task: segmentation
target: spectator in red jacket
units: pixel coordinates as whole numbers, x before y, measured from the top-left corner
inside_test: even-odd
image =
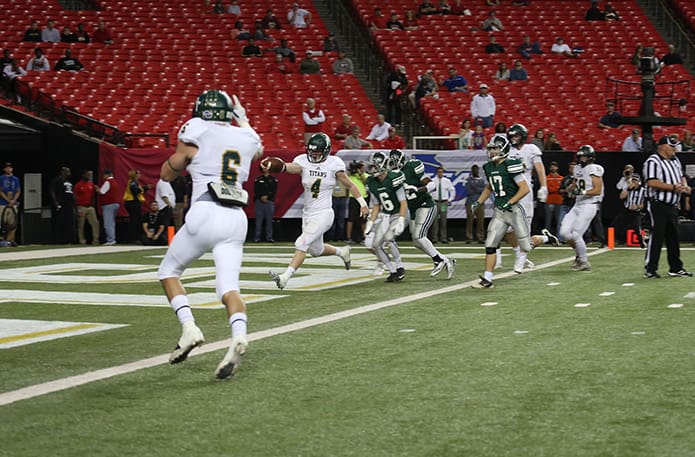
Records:
[[[404,149],[406,145],[404,139],[396,134],[396,131],[394,127],[389,127],[388,132],[388,138],[387,138],[381,142],[381,146],[385,149],[391,150],[394,149]]]
[[[106,28],[104,21],[99,21],[97,29],[94,33],[92,37],[93,42],[98,43],[113,44],[113,39],[110,33]]]
[[[85,218],[90,226],[92,234],[91,241],[93,245],[99,245],[99,224],[96,216],[95,203],[95,197],[98,191],[98,187],[93,183],[93,172],[90,170],[86,170],[82,173],[80,181],[75,184],[73,191],[75,199],[77,222],[78,239],[80,244],[86,244],[84,229]]]

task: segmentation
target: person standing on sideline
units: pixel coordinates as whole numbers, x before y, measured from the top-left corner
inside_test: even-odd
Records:
[[[186,212],[189,206],[190,194],[190,189],[186,177],[179,175],[170,183],[172,188],[173,188],[176,202],[173,212],[173,222],[177,232],[183,224],[185,212]]]
[[[171,183],[170,183],[161,179],[156,183],[155,194],[155,200],[158,206],[158,211],[165,228],[172,225],[173,211],[176,204],[176,196]]]
[[[128,173],[128,181],[123,198],[129,216],[128,233],[128,242],[133,243],[140,239],[142,210],[142,204],[145,200],[144,192],[145,188],[140,184],[139,180],[140,174],[139,170],[131,169]]]
[[[74,185],[74,191],[77,219],[77,228],[78,240],[80,244],[86,244],[84,232],[85,218],[90,226],[92,234],[91,245],[99,245],[99,224],[96,215],[94,200],[98,190],[97,186],[93,183],[93,172],[90,170],[84,170],[80,180]]]
[[[212,251],[216,273],[216,290],[218,297],[225,305],[232,336],[230,348],[215,370],[216,379],[227,379],[235,374],[248,345],[246,305],[240,295],[239,278],[247,229],[247,218],[242,207],[248,203],[248,196],[241,186],[248,179],[251,162],[260,158],[263,152],[260,137],[250,125],[245,110],[235,95],[232,99],[222,90],[209,90],[202,93],[195,102],[192,117],[179,130],[176,152],[162,164],[160,178],[171,183],[185,168],[193,179],[192,203],[184,224],[174,237],[160,266],[158,276],[171,306],[182,326],[182,334],[168,361],[173,364],[184,362],[191,350],[205,342],[202,331],[196,326],[187,295],[180,278],[187,266],[208,251]],[[239,126],[231,125],[232,120]]]
[[[550,171],[546,178],[546,182],[548,191],[548,195],[545,204],[545,228],[555,233],[559,230],[561,223],[560,217],[561,215],[561,206],[564,198],[560,192],[560,188],[564,177],[558,173],[559,165],[556,161],[551,161],[550,166]],[[554,227],[551,227],[554,223]]]
[[[9,162],[4,163],[4,171],[3,175],[0,175],[0,218],[6,206],[12,208],[18,213],[19,202],[19,198],[21,194],[21,188],[19,178],[13,175],[13,165]],[[15,245],[16,224],[15,227],[7,231],[4,238],[7,241]]]
[[[450,179],[444,176],[444,170],[441,166],[436,169],[436,175],[432,180],[435,189],[429,193],[435,201],[436,211],[436,215],[432,227],[432,235],[431,237],[434,243],[438,239],[446,245],[449,241],[447,230],[447,221],[448,209],[456,195],[456,191]]]
[[[103,174],[104,181],[99,190],[104,227],[106,238],[104,245],[116,245],[116,216],[119,210],[122,191],[119,184],[114,178],[113,171],[109,169],[104,169]]]
[[[647,248],[644,274],[645,278],[659,278],[658,268],[662,245],[666,243],[669,268],[668,276],[677,277],[693,277],[692,273],[684,269],[680,256],[678,221],[679,207],[682,195],[690,195],[691,189],[687,184],[682,165],[676,155],[676,149],[680,142],[669,136],[663,136],[658,140],[656,153],[650,155],[643,165],[643,178],[647,188],[648,202],[647,210],[651,221],[652,229]]]
[[[472,204],[477,201],[480,196],[487,185],[486,180],[479,174],[479,165],[475,164],[471,168],[471,173],[465,182],[466,198],[466,211],[467,215],[466,230],[467,243],[469,243],[474,239],[473,232],[473,224],[476,223],[476,236],[478,243],[485,243],[485,222],[484,205],[480,205],[473,210]]]
[[[333,224],[328,233],[328,239],[332,241],[345,241],[346,237],[346,223],[348,204],[348,199],[350,194],[348,189],[342,182],[337,181],[333,189],[332,207],[335,215]]]
[[[70,181],[71,171],[69,167],[61,167],[59,175],[52,180],[50,186],[50,190],[53,208],[52,215],[54,242],[58,244],[69,244],[74,242],[74,234],[75,230],[74,223],[74,202],[73,185]]]
[[[254,183],[255,223],[254,242],[260,242],[263,225],[265,225],[266,241],[270,243],[274,243],[273,232],[274,200],[277,192],[277,179],[271,175],[269,170],[265,169],[261,169],[263,174],[255,179]]]

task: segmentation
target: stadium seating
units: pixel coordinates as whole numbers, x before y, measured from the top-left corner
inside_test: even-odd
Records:
[[[676,12],[678,16],[682,19],[683,23],[689,26],[691,32],[695,34],[695,4],[690,0],[671,0],[671,4],[673,8]]]

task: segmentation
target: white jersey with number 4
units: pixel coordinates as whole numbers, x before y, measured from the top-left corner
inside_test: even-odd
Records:
[[[243,183],[248,179],[250,166],[254,156],[261,147],[261,141],[259,136],[253,129],[236,127],[227,122],[205,121],[200,118],[192,118],[181,127],[178,133],[178,141],[198,146],[198,151],[187,168],[192,178],[193,185],[191,201],[194,202],[208,191],[207,184],[211,182],[221,182],[241,188]]]
[[[301,166],[302,170],[301,175],[301,180],[304,190],[304,206],[303,211],[304,215],[332,209],[332,197],[333,189],[337,181],[336,174],[339,172],[345,172],[346,167],[342,159],[336,156],[328,156],[325,161],[318,163],[310,163],[306,154],[302,154],[294,158],[293,162]]]
[[[604,171],[602,165],[591,163],[583,167],[578,163],[574,168],[574,172],[575,186],[585,192],[593,189],[593,183],[592,176],[596,176],[602,178]],[[604,193],[604,189],[602,188],[601,194],[597,196],[591,195],[578,195],[577,194],[575,204],[598,203],[602,201]]]

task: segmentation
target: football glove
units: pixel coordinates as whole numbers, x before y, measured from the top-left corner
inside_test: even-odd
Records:
[[[474,201],[471,205],[471,212],[473,212],[474,213],[481,204],[480,202],[476,201]]]
[[[398,236],[403,233],[403,232],[405,228],[405,218],[401,216],[402,217],[399,217],[395,225],[394,226],[394,233],[397,237]]]
[[[246,112],[245,108],[241,105],[239,100],[236,95],[232,95],[233,100],[234,104],[232,108],[232,114],[234,119],[238,125],[249,122]]]
[[[366,224],[365,225],[365,232],[364,230],[365,235],[369,234],[372,230],[374,225],[374,222],[371,220],[367,220]]]
[[[543,186],[539,188],[537,193],[537,197],[539,201],[545,203],[547,199],[548,195],[548,191],[547,187]]]
[[[499,208],[504,211],[510,211],[511,213],[513,205],[508,201],[506,201],[501,205],[500,204]]]

